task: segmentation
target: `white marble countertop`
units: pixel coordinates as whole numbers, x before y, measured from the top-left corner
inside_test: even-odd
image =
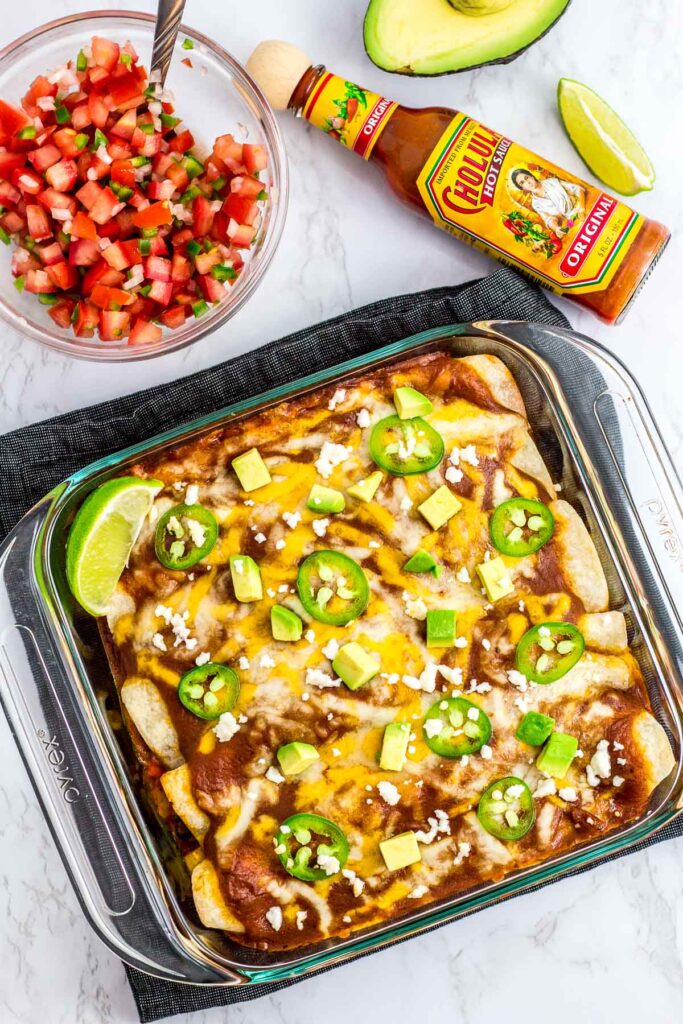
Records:
[[[373,1017],[404,1024],[428,1015],[459,1024],[553,1020],[553,1024],[573,1024],[578,1019],[635,1024],[643,1019],[683,1020],[683,839],[597,869],[258,1002],[177,1018],[187,1024],[325,1021],[330,1024]],[[380,73],[363,54],[360,26],[366,0],[320,3],[313,0],[262,0],[254,6],[189,0],[185,19],[243,59],[263,36],[296,40],[316,58],[362,84],[414,106],[438,103],[461,108],[580,174],[587,173],[562,132],[553,100],[558,77],[574,77],[594,87],[624,114],[648,150],[660,174],[654,191],[637,199],[636,206],[673,228],[674,240],[623,327],[612,329],[562,304],[576,327],[613,348],[639,378],[680,469],[683,465],[682,351],[679,321],[683,226],[679,179],[683,158],[683,35],[680,0],[577,0],[551,34],[512,65],[432,80],[411,80]],[[189,350],[141,364],[103,367],[54,355],[2,328],[3,357],[0,372],[0,431],[183,375],[255,347],[272,338],[383,296],[467,280],[493,270],[491,262],[420,222],[381,193],[372,171],[301,123],[282,118],[291,166],[291,203],[282,246],[260,291],[227,327]],[[84,1024],[137,1020],[121,964],[97,940],[82,916],[3,718],[0,714],[0,1019],[7,1024]],[[31,0],[29,4],[2,4],[1,45],[43,21],[95,5],[87,0]],[[153,0],[119,0],[118,9],[153,9]]]

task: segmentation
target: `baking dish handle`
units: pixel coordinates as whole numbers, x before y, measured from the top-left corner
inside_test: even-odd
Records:
[[[135,904],[135,892],[123,863],[107,816],[91,783],[87,752],[82,750],[72,729],[64,697],[69,690],[61,682],[54,663],[48,671],[45,654],[49,651],[50,638],[35,618],[31,626],[18,622],[8,622],[3,608],[0,612],[0,698],[13,734],[61,854],[80,897],[92,902],[91,910],[99,918],[126,915]],[[102,855],[95,864],[84,843],[84,835],[97,835]]]

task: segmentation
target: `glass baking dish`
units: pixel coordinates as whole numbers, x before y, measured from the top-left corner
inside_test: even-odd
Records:
[[[83,909],[100,938],[128,964],[158,977],[195,984],[232,985],[271,981],[311,972],[412,935],[624,849],[657,831],[683,810],[683,626],[678,609],[683,608],[683,489],[638,385],[615,357],[589,339],[564,330],[517,322],[488,322],[433,329],[241,402],[94,463],[56,487],[24,517],[0,548],[0,696],[20,751]],[[669,734],[677,766],[653,794],[646,812],[636,822],[538,865],[342,939],[332,939],[295,950],[270,953],[244,948],[220,933],[201,928],[187,899],[187,882],[170,843],[134,788],[131,756],[107,713],[113,709],[114,689],[94,621],[76,610],[64,579],[65,534],[73,512],[89,491],[142,457],[293,396],[439,347],[458,355],[486,352],[499,356],[510,368],[523,394],[536,440],[554,479],[562,481],[563,495],[582,511],[603,560],[611,592],[611,606],[626,613],[631,643],[647,682],[655,713]]]

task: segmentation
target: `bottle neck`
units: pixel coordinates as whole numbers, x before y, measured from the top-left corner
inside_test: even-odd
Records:
[[[376,142],[398,105],[394,102],[331,73],[322,65],[309,67],[301,78],[292,95],[288,107],[297,116],[301,116],[349,149],[368,160]]]

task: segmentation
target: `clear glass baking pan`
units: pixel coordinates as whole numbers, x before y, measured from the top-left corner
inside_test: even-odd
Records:
[[[341,962],[409,936],[627,848],[658,830],[683,810],[683,644],[683,489],[638,385],[615,357],[586,337],[539,325],[487,322],[431,330],[237,404],[94,463],[55,488],[25,516],[0,549],[0,698],[58,847],[87,917],[103,941],[126,962],[157,977],[196,984],[233,985],[278,980]],[[77,611],[66,587],[64,569],[65,534],[73,512],[90,490],[143,456],[293,396],[435,348],[448,348],[455,356],[483,351],[499,356],[509,367],[522,390],[536,438],[554,479],[562,481],[564,495],[583,512],[608,574],[612,606],[626,613],[633,648],[645,675],[656,715],[668,733],[676,756],[676,769],[658,786],[643,817],[618,831],[496,883],[490,883],[344,939],[332,939],[293,951],[272,953],[243,948],[219,932],[203,929],[194,915],[182,863],[134,787],[134,764],[112,717],[115,695],[94,622]]]

